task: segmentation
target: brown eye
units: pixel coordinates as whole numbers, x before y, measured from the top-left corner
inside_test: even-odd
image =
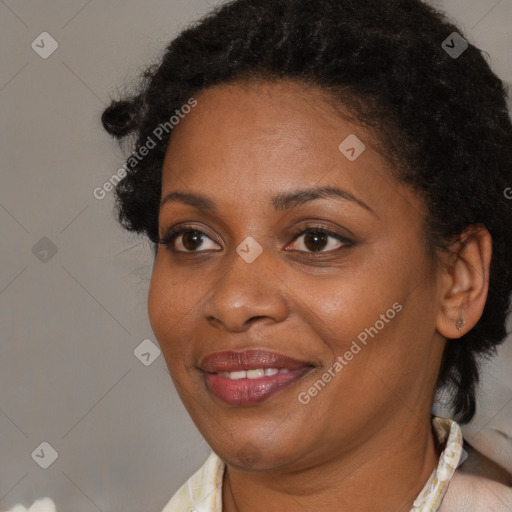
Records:
[[[323,249],[327,245],[329,236],[322,232],[318,231],[311,231],[305,235],[304,240],[304,244],[309,250],[314,251],[319,251]]]
[[[180,228],[175,230],[171,230],[159,243],[168,246],[172,251],[185,253],[190,252],[203,252],[202,250],[198,251],[199,248],[206,249],[212,249],[211,247],[201,247],[208,241],[215,243],[206,234],[199,230],[188,228]],[[214,244],[213,250],[218,248],[217,244]]]
[[[353,245],[353,243],[339,234],[330,231],[323,228],[308,228],[303,230],[295,236],[294,240],[299,240],[303,238],[302,243],[294,242],[295,247],[293,248],[299,251],[309,253],[317,253],[321,252],[325,253],[330,252],[345,246],[349,247]],[[336,242],[330,242],[330,239],[334,240]]]
[[[190,251],[194,251],[200,247],[203,242],[203,237],[201,232],[193,230],[195,231],[188,231],[182,234],[182,244],[186,250]]]

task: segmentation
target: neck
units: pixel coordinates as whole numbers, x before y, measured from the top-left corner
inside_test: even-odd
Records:
[[[305,510],[314,510],[318,512],[347,511],[374,512],[377,504],[380,511],[399,512],[409,512],[413,502],[437,465],[441,450],[434,438],[429,417],[423,422],[417,419],[412,420],[410,412],[397,429],[396,421],[389,425],[370,440],[350,452],[332,457],[327,461],[299,471],[287,472],[283,469],[258,472],[242,471],[230,466],[226,467],[222,491],[223,512],[269,512],[285,510],[301,512]]]

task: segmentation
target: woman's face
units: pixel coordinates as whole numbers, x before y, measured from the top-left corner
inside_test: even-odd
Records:
[[[341,456],[362,443],[375,447],[396,437],[397,425],[427,425],[444,340],[435,330],[440,298],[440,278],[426,256],[423,227],[425,208],[417,196],[394,180],[366,130],[343,119],[330,107],[322,91],[282,82],[269,84],[237,84],[212,87],[196,95],[197,105],[174,130],[164,163],[159,228],[162,239],[171,228],[182,227],[197,231],[177,235],[167,246],[160,245],[154,265],[148,301],[150,321],[179,394],[193,420],[214,451],[232,466],[255,469],[300,468]],[[329,188],[331,193],[313,191]]]

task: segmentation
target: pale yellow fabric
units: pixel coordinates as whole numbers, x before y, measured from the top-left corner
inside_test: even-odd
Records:
[[[459,464],[463,449],[463,439],[461,430],[458,424],[452,420],[435,417],[433,421],[434,430],[440,443],[444,444],[444,449],[440,457],[437,467],[414,502],[413,507],[410,512],[436,512],[439,508],[453,475]]]
[[[51,498],[46,497],[41,499],[36,500],[28,509],[21,504],[17,505],[13,508],[12,508],[7,512],[56,512],[55,504]]]
[[[444,447],[437,467],[416,499],[410,512],[436,512],[439,508],[450,481],[459,463],[463,449],[463,439],[459,425],[452,420],[435,417],[433,421],[434,431],[439,441]],[[162,512],[222,512],[222,482],[225,466],[223,462],[213,451],[202,466],[175,494],[165,507]]]

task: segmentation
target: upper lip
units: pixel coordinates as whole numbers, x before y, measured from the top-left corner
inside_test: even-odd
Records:
[[[291,358],[282,354],[262,349],[251,349],[242,351],[222,351],[209,354],[203,357],[199,365],[202,370],[208,373],[215,373],[224,371],[229,372],[256,369],[262,369],[273,368],[293,370],[301,368],[313,366],[312,364]]]

